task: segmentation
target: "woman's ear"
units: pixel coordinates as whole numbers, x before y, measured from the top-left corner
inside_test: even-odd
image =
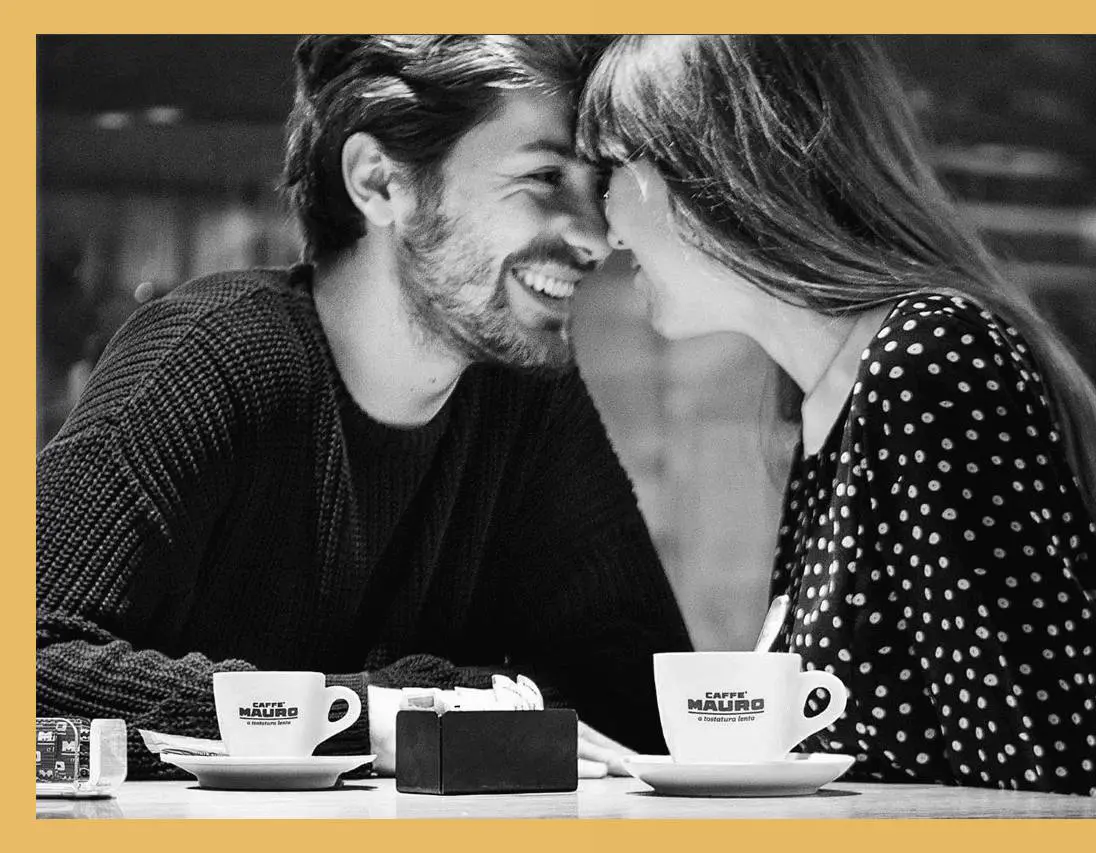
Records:
[[[392,184],[396,176],[393,164],[374,137],[362,132],[351,134],[343,145],[341,162],[344,185],[353,204],[373,226],[383,228],[392,225],[397,215],[392,200]]]

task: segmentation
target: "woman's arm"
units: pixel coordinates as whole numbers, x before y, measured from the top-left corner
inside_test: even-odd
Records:
[[[939,744],[954,777],[962,783],[1089,794],[1096,790],[1096,621],[1085,588],[1092,586],[1092,532],[1047,407],[1042,384],[1016,341],[990,325],[925,318],[895,337],[897,347],[873,346],[871,369],[881,378],[854,417],[862,417],[866,475],[877,536],[875,562],[889,599],[876,609],[870,596],[862,615],[868,625],[888,607],[920,668],[908,676],[924,684],[935,715]],[[887,716],[887,729],[903,726],[903,707],[877,695],[866,703]],[[925,757],[898,742],[890,745],[895,762],[915,768]],[[922,740],[920,731],[909,733],[908,744]]]

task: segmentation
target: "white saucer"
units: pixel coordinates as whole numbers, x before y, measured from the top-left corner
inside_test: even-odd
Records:
[[[160,754],[161,760],[177,766],[197,777],[200,787],[239,790],[311,790],[331,788],[335,785],[340,775],[374,760],[376,755],[271,757],[208,755],[190,755],[166,752]]]
[[[793,753],[780,760],[754,763],[719,763],[689,764],[675,763],[670,756],[637,755],[624,758],[623,763],[631,774],[654,788],[656,793],[672,796],[711,797],[755,797],[800,796],[814,794],[822,786],[834,781],[848,770],[856,759],[851,755],[812,753]]]

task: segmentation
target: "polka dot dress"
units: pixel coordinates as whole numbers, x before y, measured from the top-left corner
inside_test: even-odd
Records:
[[[930,295],[899,302],[862,356],[858,377],[844,410],[819,453],[797,460],[790,475],[771,591],[791,595],[792,607],[775,648],[800,653],[806,666],[836,673],[850,689],[849,707],[839,720],[804,743],[803,750],[856,754],[855,777],[874,780],[932,782],[1096,795],[1096,606],[1087,590],[1096,589],[1096,531],[1082,504],[1029,349],[1016,332],[962,299]]]

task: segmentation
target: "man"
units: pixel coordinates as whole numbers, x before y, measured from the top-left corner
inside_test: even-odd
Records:
[[[579,37],[325,36],[306,38],[297,49],[297,96],[290,122],[285,187],[302,225],[307,263],[292,269],[225,273],[190,283],[136,312],[107,349],[75,411],[38,459],[38,713],[124,717],[131,727],[131,776],[169,774],[139,743],[137,727],[216,738],[211,673],[252,668],[317,670],[360,693],[365,711],[357,724],[326,746],[341,752],[378,752],[378,768],[392,771],[394,717],[401,686],[480,686],[490,672],[524,673],[538,682],[551,702],[576,707],[583,722],[579,757],[618,769],[620,748],[662,751],[650,674],[652,652],[689,648],[689,639],[629,487],[572,360],[569,322],[572,293],[609,252],[593,170],[572,152],[573,101],[597,45]]]

